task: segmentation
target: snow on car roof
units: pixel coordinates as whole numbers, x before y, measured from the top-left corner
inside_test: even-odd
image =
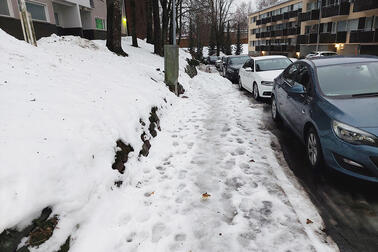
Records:
[[[262,56],[252,57],[252,59],[257,60],[269,59],[280,58],[287,58],[286,56],[280,55],[272,55],[268,56]]]

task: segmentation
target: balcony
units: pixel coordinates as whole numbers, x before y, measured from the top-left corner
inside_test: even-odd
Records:
[[[351,31],[350,34],[350,38],[349,43],[369,43],[374,42],[375,39],[374,34],[376,32],[372,31]]]
[[[317,42],[318,34],[314,33],[313,33],[309,35],[309,44],[316,44]]]
[[[286,20],[288,20],[290,17],[289,13],[291,12],[285,12],[283,15],[283,19]]]
[[[283,14],[278,14],[280,15],[276,15],[272,17],[272,22],[276,22],[282,20],[283,20]]]
[[[301,22],[311,20],[318,20],[320,15],[320,10],[318,9],[314,10],[313,10],[303,13],[299,13],[299,21]]]
[[[293,18],[298,17],[298,14],[301,13],[302,9],[300,9],[298,10],[289,12],[289,18]]]
[[[378,42],[378,29],[375,29],[375,36],[374,41],[377,42]]]
[[[339,5],[335,5],[324,7],[322,9],[322,18],[325,18],[334,16],[345,15],[349,15],[350,9],[350,3],[348,2],[343,2]]]
[[[262,24],[262,20],[260,19],[256,21],[256,25],[261,25]]]
[[[336,43],[346,43],[347,32],[337,32],[336,39]]]
[[[362,11],[375,9],[378,8],[378,1],[376,0],[354,0],[354,3],[353,12],[358,12]]]
[[[308,44],[309,40],[309,36],[307,35],[299,35],[297,38],[297,44]]]
[[[271,33],[271,37],[282,36],[283,36],[283,30],[278,30],[276,31],[272,31]]]
[[[256,38],[261,38],[261,33],[256,33]]]
[[[337,34],[335,33],[336,34],[328,33],[321,33],[320,35],[319,42],[322,43],[336,43],[337,38]]]
[[[269,17],[262,19],[262,24],[266,24],[272,22],[272,17]]]
[[[257,51],[261,51],[261,46],[255,46],[255,50]]]

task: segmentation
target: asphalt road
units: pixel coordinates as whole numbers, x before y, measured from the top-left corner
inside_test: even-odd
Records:
[[[273,133],[279,140],[285,160],[291,169],[310,196],[311,200],[318,209],[325,223],[327,232],[337,244],[341,252],[347,252],[354,251],[363,252],[378,251],[378,185],[350,178],[337,172],[330,171],[326,168],[319,174],[313,174],[306,160],[305,148],[300,141],[288,127],[282,126],[278,129],[271,118],[270,106],[269,101],[256,102],[246,90],[242,92],[251,98],[251,103],[262,103],[264,112],[264,119],[265,128]]]

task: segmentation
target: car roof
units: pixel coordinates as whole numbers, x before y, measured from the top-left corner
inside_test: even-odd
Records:
[[[280,55],[272,55],[268,56],[262,56],[252,57],[252,59],[257,60],[269,59],[280,58],[287,58],[286,56]]]
[[[244,55],[246,54],[242,55],[230,55],[226,57],[231,58],[245,57],[248,57],[248,55]]]
[[[348,56],[350,57],[342,56],[333,56],[329,57],[316,57],[308,59],[302,60],[304,61],[314,65],[317,67],[332,65],[337,65],[342,64],[353,63],[374,62],[378,62],[378,57],[372,56]]]

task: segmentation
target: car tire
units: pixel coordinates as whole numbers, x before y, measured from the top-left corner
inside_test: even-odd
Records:
[[[277,103],[275,96],[272,96],[271,103],[271,113],[272,119],[276,124],[280,125],[282,121],[281,119],[281,115],[280,115],[278,110]]]
[[[254,82],[253,87],[253,93],[252,91],[253,97],[256,101],[259,100],[260,96],[259,97],[259,92],[258,87],[256,82]]]
[[[239,90],[243,90],[243,88],[240,77],[239,76],[238,81]]]
[[[314,171],[317,171],[321,169],[323,162],[322,148],[321,147],[320,140],[316,131],[312,126],[307,132],[305,142],[306,146],[306,150],[307,160],[308,160],[311,167]]]

